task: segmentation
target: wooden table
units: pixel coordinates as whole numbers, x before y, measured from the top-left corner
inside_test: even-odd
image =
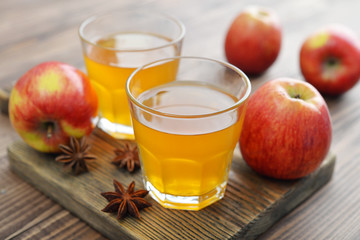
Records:
[[[85,1],[4,0],[0,2],[0,87],[8,86],[17,79],[30,68],[41,62],[52,60],[63,61],[84,70],[84,65],[77,30],[80,22],[90,14],[111,9],[142,8],[165,11],[181,19],[186,26],[187,30],[183,48],[183,55],[195,55],[225,60],[223,44],[227,28],[238,12],[246,6],[253,3],[249,0],[167,1],[111,0],[103,1],[89,0]],[[337,156],[337,164],[331,182],[268,230],[260,239],[358,239],[360,235],[360,180],[359,175],[360,147],[360,83],[354,88],[340,98],[326,98],[330,110],[333,123],[333,135],[332,150]],[[105,239],[101,235],[86,224],[22,180],[10,170],[6,150],[10,142],[20,139],[9,123],[8,115],[0,114],[0,238],[31,239],[49,238],[62,239]],[[316,29],[335,22],[344,24],[355,30],[360,36],[359,19],[360,0],[337,0],[269,1],[261,0],[257,4],[273,8],[280,16],[283,27],[283,42],[281,52],[275,64],[262,76],[252,79],[253,91],[270,79],[283,76],[303,79],[299,67],[299,50],[304,39]]]

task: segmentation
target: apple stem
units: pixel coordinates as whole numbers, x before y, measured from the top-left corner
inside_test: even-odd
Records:
[[[326,64],[331,67],[334,66],[338,65],[339,64],[339,60],[337,58],[333,57],[329,57],[326,61]]]
[[[48,124],[47,129],[47,137],[49,140],[52,136],[53,132],[53,125],[52,124]]]

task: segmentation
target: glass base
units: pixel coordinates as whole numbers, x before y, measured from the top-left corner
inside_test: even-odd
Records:
[[[226,182],[222,183],[213,190],[205,194],[198,196],[178,196],[162,193],[155,188],[149,181],[145,181],[145,187],[149,192],[150,196],[155,200],[161,205],[166,208],[185,210],[194,210],[196,211],[206,207],[223,198],[225,193],[226,186]]]
[[[133,128],[130,126],[114,123],[113,123],[108,120],[104,118],[96,117],[93,121],[98,128],[102,129],[102,130],[115,138],[120,139],[134,139],[134,135]]]

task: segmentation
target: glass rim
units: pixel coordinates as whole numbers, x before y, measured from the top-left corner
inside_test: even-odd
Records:
[[[132,12],[137,13],[144,13],[148,15],[161,16],[173,22],[178,26],[180,30],[180,34],[175,38],[167,43],[156,47],[145,48],[141,49],[126,49],[106,47],[99,45],[95,42],[88,39],[84,33],[84,28],[97,19],[107,16],[113,15],[117,11],[110,11],[100,14],[96,14],[89,17],[82,21],[78,29],[78,33],[81,40],[87,43],[100,48],[113,51],[124,52],[142,52],[155,50],[171,46],[183,40],[185,36],[186,29],[184,24],[177,18],[168,14],[160,12],[152,12],[150,13],[143,10],[133,10],[131,11],[119,11],[119,13],[123,12],[132,13]]]
[[[166,117],[175,118],[200,118],[209,117],[221,114],[227,112],[231,111],[239,107],[249,96],[251,92],[251,83],[249,79],[245,73],[241,70],[235,66],[229,63],[222,61],[204,57],[186,56],[175,56],[177,57],[166,58],[157,60],[146,64],[139,67],[133,71],[127,80],[125,89],[129,100],[135,104],[142,109],[152,114]],[[186,59],[207,61],[220,64],[235,71],[239,75],[243,78],[246,85],[246,90],[242,97],[237,101],[229,107],[223,109],[212,113],[200,114],[182,115],[178,114],[166,113],[159,111],[145,105],[140,102],[131,94],[130,89],[130,83],[134,76],[139,72],[145,68],[151,65],[157,64],[161,62],[165,62],[173,60],[177,60]]]

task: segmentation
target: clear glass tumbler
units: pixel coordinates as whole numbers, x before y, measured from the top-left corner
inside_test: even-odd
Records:
[[[177,56],[181,54],[182,43],[185,33],[185,27],[180,21],[173,17],[158,13],[139,11],[115,11],[104,14],[90,17],[83,22],[80,26],[79,31],[83,52],[87,72],[98,94],[99,100],[99,115],[97,119],[97,126],[117,138],[133,139],[133,130],[131,124],[131,119],[126,96],[125,89],[126,80],[133,71],[140,66],[158,59]],[[148,77],[156,81],[155,76],[161,72],[170,70],[174,65],[156,65],[150,72]]]
[[[144,65],[133,72],[126,83],[126,92],[128,96],[136,142],[138,144],[145,187],[150,191],[150,195],[164,207],[178,209],[199,210],[222,198],[224,195],[234,150],[239,138],[245,111],[246,102],[251,90],[250,80],[241,70],[225,62],[199,57],[174,57],[160,60]],[[148,84],[148,82],[154,83],[153,79],[149,78],[147,72],[158,66],[168,64],[177,66],[176,71],[167,71],[155,76],[159,84]]]

